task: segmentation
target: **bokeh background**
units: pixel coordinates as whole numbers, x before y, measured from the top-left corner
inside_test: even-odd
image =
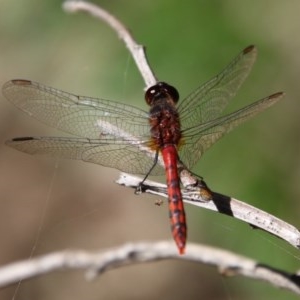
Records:
[[[277,105],[240,127],[220,141],[206,153],[194,170],[203,176],[212,189],[237,198],[269,212],[299,227],[300,167],[299,153],[300,129],[299,111],[300,93],[300,41],[299,0],[266,0],[244,1],[235,0],[203,1],[143,1],[139,0],[107,1],[96,1],[122,20],[131,30],[138,42],[146,46],[150,63],[159,78],[176,86],[182,97],[223,69],[244,47],[254,43],[259,49],[258,61],[252,73],[227,111],[232,111],[274,92],[284,90],[287,96]],[[131,241],[170,239],[167,205],[159,207],[154,205],[156,198],[149,195],[135,196],[132,191],[114,184],[118,171],[86,163],[71,161],[56,162],[52,159],[32,157],[4,146],[4,140],[17,136],[63,134],[26,116],[1,97],[0,108],[0,265],[23,259],[65,249],[101,250]],[[143,99],[144,84],[128,52],[112,30],[102,23],[85,14],[68,15],[61,10],[62,1],[16,0],[0,0],[0,84],[14,78],[30,79],[73,93],[116,100],[146,109]],[[21,283],[18,290],[14,285],[0,291],[0,299],[11,299],[15,293],[17,299],[260,299],[297,299],[291,293],[276,289],[264,283],[244,278],[224,278],[212,267],[176,261],[165,261],[151,264],[141,265],[110,271],[93,282],[85,282],[82,272],[59,272]],[[284,242],[263,232],[254,230],[242,222],[201,209],[187,206],[189,241],[225,248],[293,273],[299,269],[299,252]]]

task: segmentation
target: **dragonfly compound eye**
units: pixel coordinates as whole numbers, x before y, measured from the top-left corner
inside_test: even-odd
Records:
[[[177,90],[172,86],[164,82],[158,82],[157,84],[151,87],[146,91],[145,95],[145,99],[148,105],[153,105],[153,103],[157,100],[165,98],[171,98],[175,104],[176,103],[177,103],[179,99],[179,94]]]

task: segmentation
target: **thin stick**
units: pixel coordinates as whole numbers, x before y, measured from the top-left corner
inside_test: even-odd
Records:
[[[239,275],[267,282],[277,287],[289,290],[296,294],[300,294],[299,281],[299,275],[290,273],[273,268],[243,256],[241,256],[225,250],[198,244],[188,244],[187,250],[184,256],[178,254],[176,249],[172,241],[162,241],[160,242],[128,244],[101,252],[93,253],[82,251],[70,251],[58,252],[11,264],[0,269],[0,287],[4,287],[10,284],[17,282],[22,279],[27,279],[46,274],[54,271],[74,269],[85,269],[86,273],[87,279],[93,279],[97,276],[109,270],[139,263],[158,261],[172,258],[175,259],[206,264],[216,266],[221,274],[227,276],[235,276]]]
[[[218,193],[212,192],[213,200],[207,201],[201,198],[201,188],[194,188],[194,190],[182,189],[182,193],[184,202],[224,214],[241,220],[249,224],[253,225],[254,228],[260,228],[286,241],[294,247],[298,249],[300,248],[300,231],[292,225],[264,211],[238,200]],[[166,185],[148,180],[144,182],[145,187],[144,192],[153,194],[168,198],[166,187]],[[140,184],[141,178],[129,174],[121,173],[119,178],[115,183],[136,189]]]
[[[124,42],[126,46],[129,50],[132,55],[139,70],[143,78],[147,88],[154,85],[158,81],[148,63],[146,55],[144,46],[138,44],[134,39],[127,28],[117,19],[114,16],[98,6],[84,1],[76,1],[70,0],[63,3],[63,8],[68,12],[72,13],[80,11],[86,12],[93,16],[102,20],[113,29]]]

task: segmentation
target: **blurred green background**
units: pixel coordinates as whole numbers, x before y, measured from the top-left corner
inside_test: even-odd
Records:
[[[233,0],[179,1],[128,1],[94,1],[113,13],[130,28],[137,41],[146,46],[150,63],[158,78],[176,86],[182,97],[223,69],[241,50],[250,44],[255,44],[259,51],[258,61],[252,73],[227,111],[232,111],[267,95],[283,90],[287,95],[280,103],[232,132],[208,151],[194,170],[203,176],[213,190],[235,197],[269,212],[299,227],[300,168],[299,153],[300,128],[299,111],[300,40],[299,1],[264,0],[246,1]],[[28,258],[33,249],[33,256],[70,248],[97,250],[119,245],[131,241],[166,239],[171,238],[166,204],[159,208],[154,205],[156,198],[148,195],[135,196],[133,192],[114,184],[118,171],[94,165],[71,161],[60,161],[58,165],[51,159],[32,157],[2,145],[6,139],[16,136],[63,134],[24,115],[1,96],[0,107],[0,238],[1,242],[0,265]],[[0,84],[14,78],[30,79],[73,93],[116,100],[146,109],[143,99],[144,84],[128,52],[112,30],[97,20],[83,13],[72,15],[64,13],[61,8],[62,1],[14,0],[0,0]],[[175,261],[165,261],[154,264],[140,265],[108,272],[92,283],[84,281],[82,272],[56,273],[22,283],[15,299],[255,299],[297,299],[291,293],[276,289],[266,284],[243,278],[222,278],[213,267]],[[280,240],[260,231],[254,230],[242,222],[198,208],[187,206],[189,241],[203,243],[228,249],[290,272],[299,270],[299,252]],[[0,290],[0,299],[11,299],[16,290],[16,285]]]

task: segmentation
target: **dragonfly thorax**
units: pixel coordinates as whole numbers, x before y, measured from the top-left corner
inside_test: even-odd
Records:
[[[157,99],[150,109],[149,116],[149,121],[151,129],[151,135],[154,142],[157,147],[160,148],[164,147],[166,145],[178,145],[180,141],[181,137],[181,132],[179,115],[176,108],[174,103],[168,103],[165,98],[161,99]]]

